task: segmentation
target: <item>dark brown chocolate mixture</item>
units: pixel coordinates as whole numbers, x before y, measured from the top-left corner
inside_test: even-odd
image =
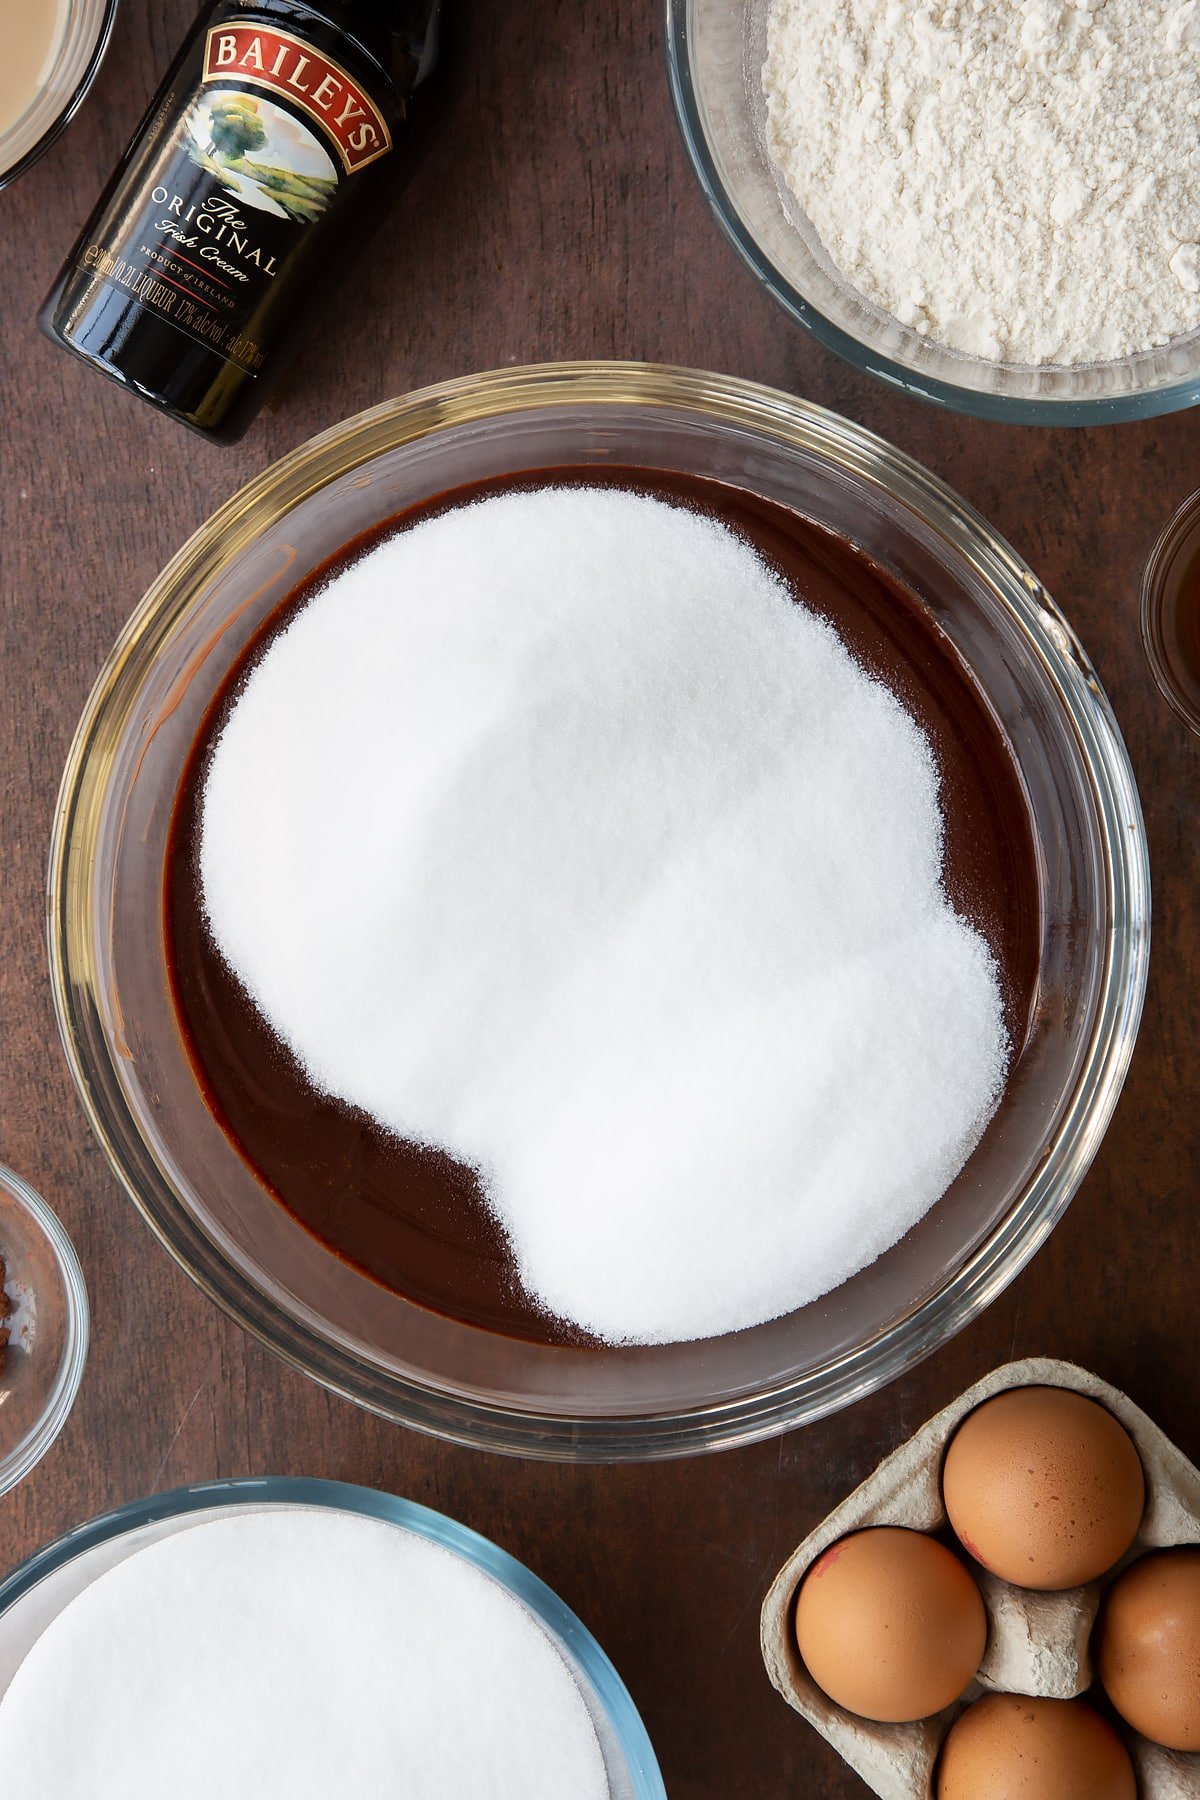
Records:
[[[848,542],[779,505],[709,480],[615,468],[549,470],[535,477],[486,483],[439,496],[354,542],[289,597],[256,636],[218,694],[184,771],[170,837],[166,883],[167,928],[177,1010],[196,1072],[213,1113],[262,1181],[297,1218],[340,1256],[411,1299],[472,1323],[553,1344],[579,1337],[535,1308],[520,1290],[503,1236],[484,1204],[472,1172],[443,1155],[396,1140],[359,1112],[317,1094],[221,960],[204,921],[194,852],[210,748],[247,673],[315,586],[390,533],[468,500],[549,480],[630,487],[710,513],[742,534],[783,574],[798,597],[832,622],[859,661],[888,684],[928,732],[940,766],[946,830],[945,882],[952,902],[985,934],[1000,968],[1010,1039],[1018,1049],[1024,1039],[1038,963],[1039,903],[1030,817],[1010,752],[971,675],[913,596]]]

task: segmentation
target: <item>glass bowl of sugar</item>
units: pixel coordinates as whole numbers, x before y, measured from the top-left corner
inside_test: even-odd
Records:
[[[65,772],[53,833],[48,902],[52,975],[61,1034],[85,1109],[121,1183],[170,1252],[213,1299],[284,1358],[333,1390],[400,1422],[492,1450],[574,1461],[668,1457],[750,1441],[834,1411],[898,1375],[967,1323],[1014,1278],[1070,1203],[1098,1148],[1132,1052],[1148,967],[1149,881],[1139,802],[1123,743],[1087,657],[1031,571],[942,483],[866,431],[799,400],[725,376],[603,362],[498,371],[417,393],[346,421],[266,472],[216,514],[164,570],[123,632],[86,708]],[[831,1265],[791,1310],[765,1287],[728,1319],[721,1308],[743,1281],[769,1278],[779,1243],[806,1270],[837,1236],[846,1180],[887,1181],[891,1139],[860,1157],[884,1092],[899,1094],[905,1158],[942,1127],[938,1096],[961,1072],[939,960],[948,944],[1008,1022],[1002,1090],[922,1205],[882,1222],[867,1200],[871,1248]],[[546,1172],[532,1226],[562,1221],[584,1300],[556,1307],[574,1331],[522,1298],[528,1215],[470,1187],[457,1125],[376,1129],[390,1114],[353,1084],[396,1067],[435,1111],[461,1105],[492,1134],[474,1164]],[[226,876],[236,932],[269,900],[252,956],[299,947],[278,1004],[323,1002],[318,978],[336,961],[362,1000],[335,1049],[358,1058],[358,1075],[318,1096],[294,1068],[304,1017],[262,1039],[268,981],[212,949]],[[388,592],[436,595],[412,645],[387,647],[362,624],[375,545],[435,561],[393,566]],[[528,559],[564,570],[593,530],[609,533],[562,587],[592,637],[570,685],[542,627],[561,598]],[[196,749],[257,690],[269,706],[246,740],[274,769],[225,768],[228,838],[210,825],[225,744]],[[791,714],[793,641],[759,633],[761,599],[777,625],[797,597],[836,621],[845,643],[809,619],[800,668],[830,670]],[[428,838],[455,808],[428,799],[426,747],[447,748],[472,778],[468,836]],[[558,915],[519,873],[560,865],[585,927],[582,955],[564,965]],[[945,893],[915,909],[934,936],[897,968],[890,911],[943,867]],[[416,884],[375,907],[394,820],[412,802]],[[637,561],[662,547],[637,508],[684,537],[685,578],[639,583]],[[363,1168],[402,1167],[406,1216],[381,1251],[377,1223],[393,1199],[358,1193]],[[529,698],[536,738],[458,738],[516,695]],[[699,825],[645,906],[643,874],[683,815]],[[816,782],[776,777],[781,739],[811,732]],[[439,1287],[451,1238],[472,1225],[471,1290]],[[390,1037],[395,983],[426,985],[413,1036]],[[859,1004],[868,933],[893,959],[877,998]],[[310,697],[254,684],[295,656],[318,686]],[[929,855],[901,881],[872,861],[876,839],[903,861],[923,831]],[[337,720],[323,681],[345,651],[359,658]],[[910,832],[908,807],[937,768],[942,807]],[[449,584],[435,558],[474,543],[476,577]],[[661,1190],[677,1208],[672,1237],[639,1236]],[[821,900],[835,863],[862,876],[852,904]],[[823,1008],[815,1034],[782,1005],[795,963],[803,1006]],[[658,762],[663,719],[686,700],[674,763]],[[197,767],[206,827],[191,857],[187,797]],[[888,734],[907,714],[926,720],[932,754]],[[303,927],[314,905],[339,923],[315,953]],[[615,935],[606,908],[629,882],[639,901]],[[601,688],[611,696],[597,734],[575,726]],[[754,797],[734,839],[718,832],[745,791]],[[924,1102],[909,1106],[907,1064],[930,1076]],[[710,788],[678,787],[679,764],[705,767]],[[447,640],[467,652],[462,668],[426,658]],[[194,891],[210,849],[221,863],[201,902]],[[910,1053],[889,1033],[911,1014],[919,1032]],[[698,991],[720,1000],[716,1027],[694,1010]],[[541,1008],[532,1038],[520,1010],[535,988]],[[980,932],[939,911],[949,893]],[[374,756],[385,787],[355,786]],[[914,769],[913,790],[894,787],[892,763]],[[933,670],[951,671],[943,717]]]
[[[3,66],[0,70],[0,189],[17,179],[51,146],[82,104],[101,66],[113,27],[119,0],[21,0],[21,4],[6,10]]]
[[[1150,416],[1190,407],[1200,399],[1200,213],[1194,197],[1195,46],[1188,8],[1062,11],[1027,26],[1025,11],[988,5],[940,16],[878,0],[849,9],[836,0],[666,0],[666,54],[675,109],[689,157],[721,230],[768,293],[821,343],[890,386],[978,417],[1034,424],[1089,425]]]
[[[620,1675],[586,1627],[534,1573],[495,1544],[437,1511],[389,1494],[326,1479],[268,1477],[206,1482],[128,1504],[76,1527],[23,1562],[0,1582],[0,1740],[42,1797],[162,1792],[154,1772],[180,1796],[209,1793],[216,1782],[265,1797],[319,1787],[341,1792],[350,1766],[356,1791],[575,1797],[579,1800],[664,1800],[665,1791],[649,1736]],[[117,1735],[127,1751],[119,1768],[97,1748]],[[317,1612],[335,1655],[313,1655]],[[76,1730],[61,1744],[47,1719],[72,1718]]]

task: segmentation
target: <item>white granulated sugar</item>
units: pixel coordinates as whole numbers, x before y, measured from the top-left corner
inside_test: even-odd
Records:
[[[449,1551],[386,1523],[302,1508],[281,1508],[198,1524],[133,1554],[73,1599],[36,1641],[0,1704],[0,1765],[12,1792],[48,1800],[260,1800],[564,1800],[604,1800],[610,1790],[591,1717],[570,1669],[538,1622],[498,1584]]]
[[[1200,326],[1200,17],[1196,0],[770,0],[765,86],[769,153],[840,273],[860,293],[923,335],[976,356],[1019,364],[1075,364],[1112,359],[1158,347]]]
[[[659,1342],[710,1336],[782,1315],[829,1290],[891,1246],[939,1197],[971,1151],[996,1101],[1007,1051],[994,964],[982,939],[951,912],[940,886],[938,779],[925,736],[733,532],[681,508],[616,490],[542,489],[453,510],[397,535],[336,578],[302,610],[253,671],[215,748],[204,799],[200,864],[205,904],[220,951],[319,1088],[478,1168],[529,1293],[554,1313],[609,1341]]]

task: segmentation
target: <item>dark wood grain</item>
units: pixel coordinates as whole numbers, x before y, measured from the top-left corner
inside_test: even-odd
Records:
[[[0,1152],[50,1199],[75,1237],[91,1287],[95,1342],[80,1401],[59,1443],[27,1483],[0,1504],[0,1567],[101,1508],[192,1479],[269,1471],[333,1476],[376,1485],[439,1507],[492,1536],[556,1587],[616,1659],[655,1740],[672,1800],[850,1800],[861,1784],[769,1688],[757,1654],[758,1602],[783,1554],[898,1439],[990,1366],[1021,1352],[1068,1355],[1127,1389],[1194,1458],[1200,1458],[1196,1183],[1200,1144],[1194,1052],[1200,1033],[1199,746],[1160,701],[1139,649],[1136,585],[1164,517],[1200,480],[1196,415],[1079,433],[994,426],[942,413],[868,382],[791,327],[724,246],[692,178],[669,110],[657,9],[649,0],[459,0],[459,95],[441,137],[313,337],[287,390],[238,449],[213,449],[119,392],[36,335],[34,311],[190,17],[190,0],[124,0],[109,61],[81,116],[41,165],[0,199],[0,549],[3,649],[0,754]],[[840,1417],[748,1451],[664,1468],[546,1468],[457,1450],[369,1418],[286,1370],[213,1309],[159,1249],[116,1187],[75,1102],[54,1029],[43,943],[43,879],[52,806],[76,716],[115,633],[162,562],[232,489],[317,429],[408,387],[494,365],[577,356],[635,356],[731,371],[799,392],[868,424],[951,480],[1029,559],[1074,621],[1113,699],[1142,785],[1155,879],[1155,959],[1139,1048],[1115,1122],[1069,1216],[1019,1282],[973,1327],[906,1379]]]

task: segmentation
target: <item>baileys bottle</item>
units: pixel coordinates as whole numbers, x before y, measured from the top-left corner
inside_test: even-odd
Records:
[[[271,0],[247,6],[222,2],[203,11],[70,256],[39,318],[49,336],[157,406],[219,442],[240,438],[284,366],[310,306],[366,225],[402,152],[407,102],[433,65],[439,0]]]

